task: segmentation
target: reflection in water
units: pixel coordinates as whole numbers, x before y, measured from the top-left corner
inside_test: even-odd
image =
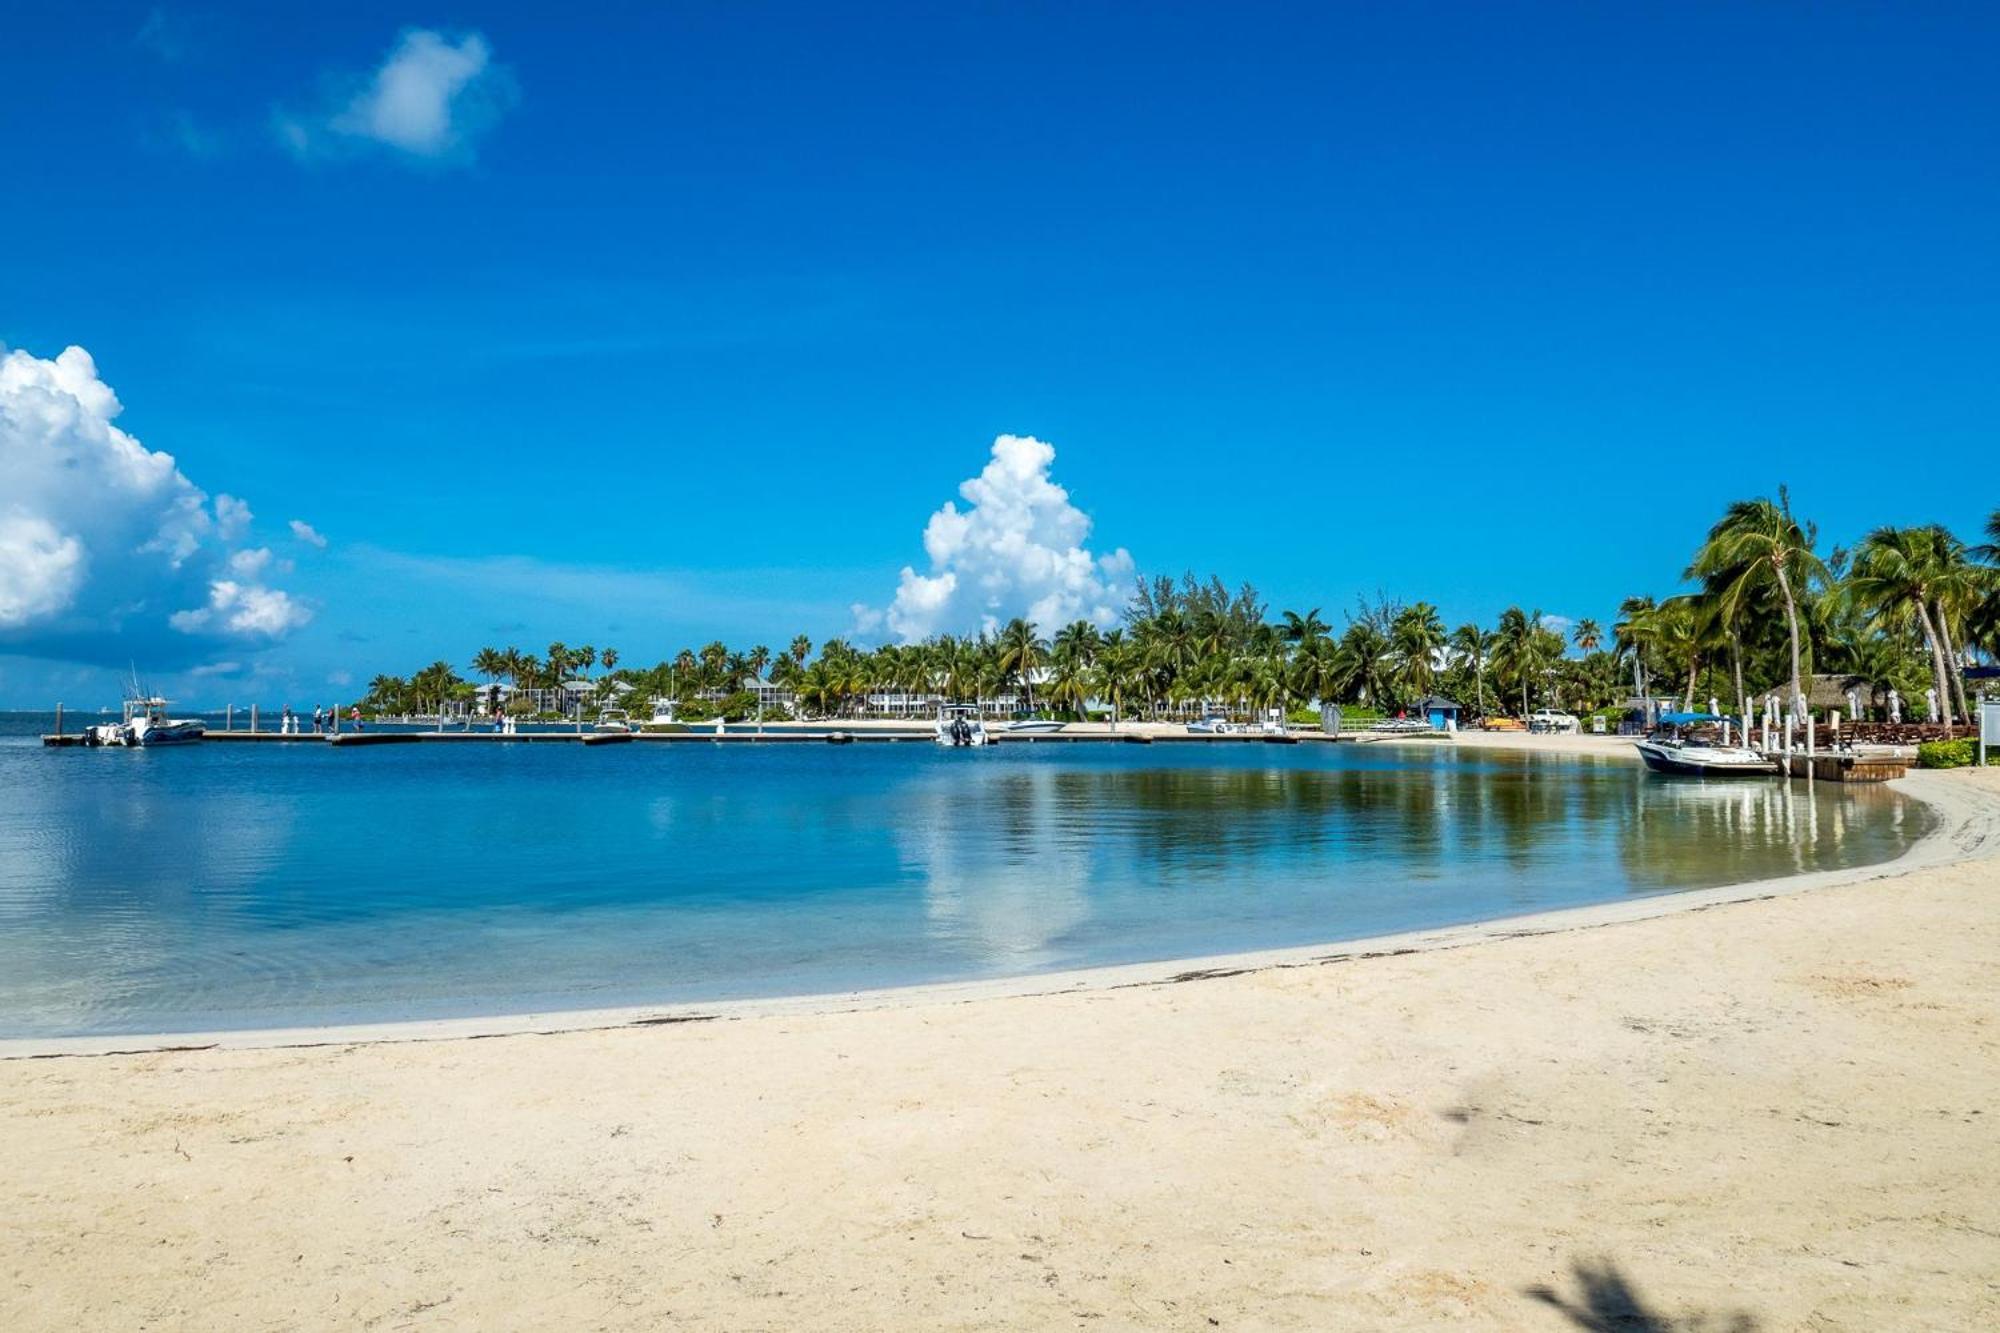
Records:
[[[952,753],[929,747],[399,747],[349,754],[313,747],[206,746],[160,753],[52,752],[0,739],[0,950],[0,1035],[304,1022],[788,992],[1002,974],[1300,944],[1888,859],[1929,827],[1929,816],[1887,789],[1770,782],[1707,784],[1656,779],[1632,764],[1437,748],[1035,746]]]
[[[1061,956],[1049,947],[1089,917],[1088,890],[1091,873],[1088,833],[1068,826],[1068,812],[1078,809],[1053,793],[1061,775],[1049,769],[1027,769],[963,781],[963,775],[942,773],[898,793],[908,821],[897,826],[896,839],[905,863],[921,882],[934,940],[942,945],[986,958],[991,968],[1002,971],[1032,971],[1052,966]]]

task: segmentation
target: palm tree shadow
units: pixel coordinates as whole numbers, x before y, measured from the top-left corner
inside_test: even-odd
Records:
[[[1649,1306],[1629,1281],[1610,1260],[1579,1261],[1572,1265],[1579,1291],[1573,1300],[1546,1285],[1529,1286],[1524,1294],[1557,1310],[1579,1328],[1594,1333],[1756,1333],[1757,1320],[1744,1311],[1728,1315],[1712,1315],[1699,1311],[1672,1316]]]

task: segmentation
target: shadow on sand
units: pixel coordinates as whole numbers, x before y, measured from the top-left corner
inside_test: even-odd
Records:
[[[1630,1282],[1610,1260],[1577,1261],[1572,1265],[1578,1292],[1573,1300],[1546,1285],[1527,1287],[1526,1295],[1559,1311],[1579,1328],[1594,1333],[1755,1333],[1758,1321],[1748,1313],[1717,1315],[1700,1312],[1671,1315],[1649,1306]]]

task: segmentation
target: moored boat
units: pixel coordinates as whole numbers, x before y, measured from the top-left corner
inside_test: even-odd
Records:
[[[1751,747],[1727,744],[1709,733],[1726,725],[1726,718],[1704,713],[1670,713],[1662,716],[1657,730],[1635,743],[1635,747],[1650,770],[1674,776],[1711,777],[1772,776],[1780,771],[1776,762]]]
[[[949,747],[975,747],[990,744],[990,739],[976,708],[963,705],[948,705],[940,708],[935,728],[935,740],[938,745]]]
[[[205,724],[197,719],[168,717],[167,712],[168,701],[157,696],[129,698],[124,704],[121,722],[92,726],[85,733],[84,745],[106,747],[153,747],[201,741],[205,733]]]

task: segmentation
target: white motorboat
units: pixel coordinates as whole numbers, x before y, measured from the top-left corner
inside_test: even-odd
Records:
[[[1025,718],[1012,721],[1004,729],[1007,735],[1020,735],[1053,734],[1062,730],[1067,723],[1060,720]]]
[[[1211,713],[1186,724],[1186,729],[1190,734],[1209,735],[1229,735],[1237,733],[1238,727],[1223,714]]]
[[[1659,728],[1634,744],[1642,759],[1652,771],[1675,776],[1712,777],[1769,776],[1779,773],[1778,764],[1758,751],[1746,746],[1723,744],[1720,739],[1694,734],[1692,728],[1718,727],[1727,720],[1707,713],[1669,713],[1661,716]]]
[[[95,725],[87,729],[85,744],[93,746],[126,747],[152,747],[201,741],[205,733],[205,724],[198,719],[170,718],[167,714],[168,701],[157,696],[131,698],[124,703],[121,722]]]
[[[935,740],[938,745],[949,747],[967,747],[982,746],[992,743],[976,707],[963,705],[949,705],[940,708],[935,730]]]
[[[600,711],[598,719],[593,728],[594,732],[609,734],[630,734],[633,730],[628,714],[624,709],[608,708]]]

